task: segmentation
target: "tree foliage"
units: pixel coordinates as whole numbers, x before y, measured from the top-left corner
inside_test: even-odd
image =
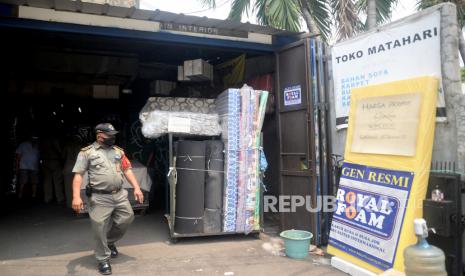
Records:
[[[255,14],[259,24],[292,31],[300,31],[303,23],[305,22],[310,32],[318,33],[325,39],[335,35],[337,40],[348,38],[361,31],[366,30],[366,22],[360,19],[366,16],[368,0],[253,0],[231,0],[231,8],[228,19],[235,21],[241,21],[243,15]],[[397,4],[398,0],[376,0],[377,23],[381,23],[390,20],[392,8]],[[199,0],[203,4],[212,7],[216,6],[216,0]],[[332,29],[336,30],[335,34],[331,34]]]
[[[457,8],[457,15],[459,24],[463,29],[465,22],[465,1],[463,0],[449,0],[451,1],[445,0],[421,0],[417,1],[417,8],[418,10],[422,10],[438,4],[450,2],[455,4]]]

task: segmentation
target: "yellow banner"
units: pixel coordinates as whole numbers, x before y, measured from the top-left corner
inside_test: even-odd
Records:
[[[413,219],[422,217],[422,202],[426,195],[434,136],[438,80],[431,76],[412,79],[353,89],[351,93],[348,130],[345,151],[345,159],[340,187],[337,194],[337,209],[332,222],[328,252],[342,259],[378,274],[391,267],[404,272],[404,263],[403,252],[406,247],[416,242],[413,226]]]
[[[224,87],[230,87],[242,84],[244,79],[245,65],[245,53],[233,59],[215,66],[215,70],[219,76],[223,83]]]

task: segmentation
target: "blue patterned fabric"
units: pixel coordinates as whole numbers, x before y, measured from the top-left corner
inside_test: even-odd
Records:
[[[237,195],[237,185],[239,174],[239,163],[240,135],[239,131],[240,117],[240,93],[239,89],[229,89],[220,94],[216,101],[217,111],[220,117],[222,128],[222,139],[225,145],[225,184],[223,206],[223,232],[236,232],[236,223]]]
[[[225,178],[223,216],[223,232],[249,233],[254,230],[258,230],[260,226],[259,219],[261,182],[260,177],[260,169],[265,166],[263,158],[260,152],[260,134],[263,123],[268,92],[255,90],[245,85],[240,89],[228,89],[219,96],[216,101],[217,111],[220,117],[222,129],[222,139],[225,145]]]

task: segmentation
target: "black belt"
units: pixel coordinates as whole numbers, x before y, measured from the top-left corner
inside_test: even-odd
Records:
[[[103,190],[98,190],[92,189],[92,193],[99,194],[114,194],[120,191],[121,189],[121,187],[120,187],[116,189],[111,191]]]

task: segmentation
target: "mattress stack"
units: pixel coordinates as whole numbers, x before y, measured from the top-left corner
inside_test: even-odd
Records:
[[[218,136],[221,132],[221,127],[219,124],[219,118],[216,112],[215,99],[191,98],[155,97],[150,97],[138,116],[142,124],[141,130],[143,135],[148,138],[157,138],[166,133],[198,135],[205,136]]]
[[[239,168],[239,162],[240,126],[240,89],[228,89],[219,95],[216,102],[217,111],[220,117],[220,122],[222,129],[222,133],[221,138],[224,144],[225,154],[225,165],[224,169],[225,173],[224,184],[223,209],[223,232],[236,232],[236,218],[237,196],[237,188]]]
[[[254,219],[253,230],[259,230],[260,226],[260,204],[261,174],[267,169],[262,167],[262,159],[266,160],[263,153],[263,149],[261,149],[261,136],[260,134],[264,123],[265,115],[267,111],[269,92],[265,91],[261,91],[260,96],[260,100],[258,113],[257,124],[255,131],[256,131],[255,143],[255,147],[260,150],[256,153],[256,165],[254,178],[255,176],[257,180],[257,187],[255,197],[256,199],[255,204],[254,215]]]
[[[215,136],[221,134],[221,140],[193,141],[183,140],[178,142],[176,148],[176,165],[177,175],[175,217],[174,229],[176,233],[184,234],[229,232],[246,233],[259,229],[260,225],[260,136],[265,114],[268,92],[253,89],[245,85],[240,89],[229,89],[220,94],[216,100],[177,98],[150,98],[139,116],[143,124],[142,133],[147,137],[155,137],[164,133],[174,133],[171,131],[208,136]],[[174,115],[177,120],[171,120]],[[195,116],[201,117],[198,121]]]
[[[222,131],[222,139],[225,144],[225,153],[226,157],[225,164],[226,179],[225,180],[223,230],[225,232],[242,232],[247,233],[259,229],[260,183],[260,153],[259,149],[260,145],[260,135],[265,113],[268,92],[255,90],[245,85],[241,90],[233,89],[227,90],[220,95],[217,100],[217,109],[221,119]]]

